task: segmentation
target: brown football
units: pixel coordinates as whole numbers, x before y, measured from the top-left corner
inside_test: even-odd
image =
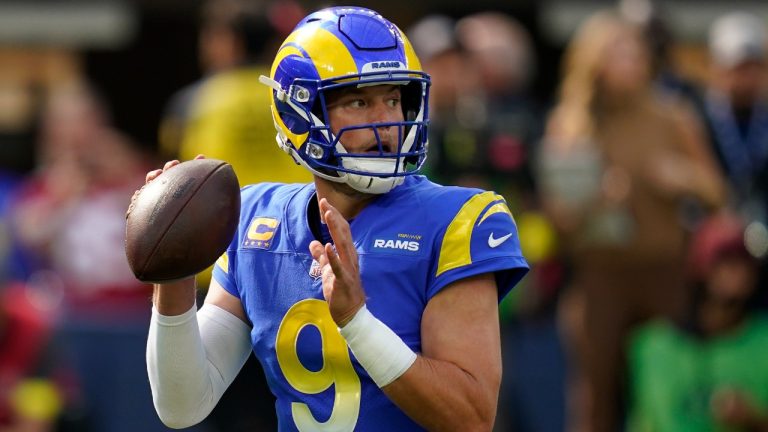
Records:
[[[225,251],[237,230],[240,208],[240,192],[238,180],[230,164],[220,160],[210,159],[197,159],[180,163],[161,174],[152,181],[142,187],[128,209],[126,216],[125,250],[128,262],[136,278],[144,282],[157,283],[172,281],[196,274],[208,267]]]

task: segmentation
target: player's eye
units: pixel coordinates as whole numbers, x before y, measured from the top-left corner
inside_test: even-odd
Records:
[[[400,98],[398,97],[394,97],[387,99],[387,101],[386,102],[388,106],[393,108],[399,106],[400,104]]]
[[[365,99],[357,98],[356,99],[352,99],[348,101],[345,105],[350,108],[357,109],[364,108],[366,105]]]

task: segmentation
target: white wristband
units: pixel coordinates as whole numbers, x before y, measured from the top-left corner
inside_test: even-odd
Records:
[[[368,311],[365,304],[347,324],[339,330],[358,361],[368,373],[372,380],[381,388],[389,384],[406,372],[415,361],[418,356],[403,342],[404,341],[387,326]]]

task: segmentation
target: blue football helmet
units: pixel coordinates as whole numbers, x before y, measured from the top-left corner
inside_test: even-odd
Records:
[[[304,18],[282,44],[273,63],[270,77],[261,76],[261,81],[271,88],[272,114],[276,129],[278,145],[299,163],[321,178],[347,184],[357,191],[376,194],[387,192],[402,183],[404,176],[416,173],[424,163],[427,151],[428,101],[430,78],[424,73],[409,41],[399,28],[372,10],[356,7],[333,7],[316,12]],[[349,86],[361,87],[381,84],[400,85],[404,121],[389,123],[367,123],[343,128],[334,136],[329,125],[327,107],[327,92]],[[372,128],[380,152],[360,154],[348,153],[342,144],[344,131]],[[394,127],[398,132],[397,150],[393,152],[385,152],[376,127]]]

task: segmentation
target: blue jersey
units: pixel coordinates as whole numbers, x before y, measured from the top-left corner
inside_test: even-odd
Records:
[[[308,247],[314,237],[308,219],[308,206],[316,205],[314,185],[259,184],[243,188],[240,223],[237,235],[214,269],[213,276],[228,292],[239,298],[252,325],[251,338],[254,351],[262,365],[275,397],[280,431],[422,430],[389,400],[357,362],[338,331],[323,297],[319,265],[313,260]],[[423,312],[430,299],[452,282],[477,274],[495,272],[500,300],[526,273],[528,266],[521,253],[514,220],[503,198],[496,193],[464,188],[439,186],[420,176],[408,177],[402,185],[375,199],[349,224],[358,254],[361,278],[370,312],[388,326],[415,352],[421,352],[420,326]]]

